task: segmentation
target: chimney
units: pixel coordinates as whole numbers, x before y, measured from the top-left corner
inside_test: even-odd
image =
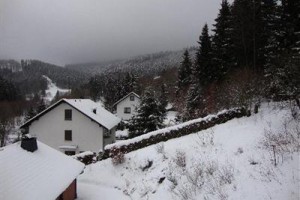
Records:
[[[95,114],[96,114],[97,109],[95,107],[93,110],[94,115]]]
[[[27,137],[23,137],[21,141],[21,147],[25,150],[32,152],[36,151],[38,149],[37,144],[36,138],[34,137],[29,138]]]

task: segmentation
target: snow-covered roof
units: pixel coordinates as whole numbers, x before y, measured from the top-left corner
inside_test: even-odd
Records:
[[[57,102],[51,106],[34,117],[30,119],[21,126],[21,128],[26,126],[28,125],[38,118],[46,113],[61,103],[64,102],[68,104],[94,121],[99,124],[110,130],[111,129],[117,125],[121,120],[121,119],[117,117],[113,114],[105,109],[99,104],[89,99],[61,99],[61,100]],[[96,113],[94,113],[94,110],[96,110]]]
[[[1,179],[0,184],[0,199],[7,200],[32,200],[47,199],[52,200],[57,198],[72,182],[82,171],[84,168],[84,164],[42,143],[37,141],[38,149],[33,152],[27,151],[20,147],[20,142],[10,145],[0,149],[0,156],[1,166],[0,175]]]
[[[141,97],[134,92],[131,92],[127,94],[127,95],[120,99],[115,103],[112,105],[114,106],[118,104],[129,96],[131,95],[135,95],[138,99],[139,98]]]

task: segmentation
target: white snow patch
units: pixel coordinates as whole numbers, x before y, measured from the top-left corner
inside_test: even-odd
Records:
[[[268,128],[274,132],[284,130],[285,126],[285,121],[289,121],[290,128],[299,129],[299,121],[292,119],[290,109],[274,109],[266,104],[258,114],[238,119],[234,119],[228,122],[200,132],[141,149],[125,155],[126,162],[115,167],[109,159],[88,166],[78,180],[79,195],[87,200],[103,198],[107,200],[122,199],[147,199],[151,200],[170,199],[223,199],[234,200],[238,199],[249,200],[257,199],[261,200],[268,199],[279,200],[286,199],[299,200],[300,176],[299,152],[284,155],[275,168],[272,153],[267,149],[263,148],[261,143]],[[205,171],[202,179],[197,182],[199,189],[189,183],[201,174],[195,175],[196,169]],[[186,167],[180,167],[176,164],[179,151],[186,157]],[[144,168],[152,161],[152,166],[146,169]],[[229,183],[223,182],[228,175]],[[212,175],[208,175],[207,169],[211,170]],[[200,188],[201,180],[205,180]],[[186,193],[187,197],[180,197]],[[163,183],[158,182],[164,178]]]
[[[47,81],[48,85],[48,89],[44,92],[46,93],[44,99],[45,100],[48,102],[51,102],[54,98],[58,91],[61,96],[66,94],[71,93],[71,89],[63,89],[56,86],[50,78],[44,75],[43,76]]]

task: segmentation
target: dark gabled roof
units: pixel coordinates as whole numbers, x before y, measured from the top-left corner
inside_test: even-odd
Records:
[[[66,103],[81,113],[100,125],[103,126],[109,130],[117,125],[120,121],[120,119],[99,105],[92,101],[88,99],[62,99],[57,102],[51,106],[35,116],[27,121],[22,125],[19,127],[22,128],[29,126],[31,123],[50,111],[62,103]],[[94,109],[97,109],[96,113],[93,112]]]
[[[120,99],[116,102],[113,104],[113,107],[125,99],[132,94],[139,98],[141,97],[134,92],[131,92],[127,94],[127,95]]]

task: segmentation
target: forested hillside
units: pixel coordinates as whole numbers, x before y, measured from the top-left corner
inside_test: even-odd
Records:
[[[118,60],[114,61],[110,61],[99,63],[77,64],[72,65],[68,65],[65,67],[72,69],[82,72],[85,72],[91,74],[101,74],[122,73],[131,72],[140,75],[158,75],[161,71],[176,67],[179,67],[181,57],[183,50],[178,51],[169,51],[150,54],[138,56],[128,59]],[[191,53],[195,52],[195,48],[189,48]]]
[[[22,96],[23,95],[30,94],[34,94],[38,93],[47,89],[47,82],[43,75],[45,75],[50,78],[58,85],[63,88],[66,87],[70,88],[73,87],[77,87],[87,82],[88,81],[88,77],[85,73],[72,70],[61,67],[51,64],[36,60],[22,60],[20,63],[16,61],[12,60],[0,60],[0,74],[3,78],[12,82],[15,84]]]

